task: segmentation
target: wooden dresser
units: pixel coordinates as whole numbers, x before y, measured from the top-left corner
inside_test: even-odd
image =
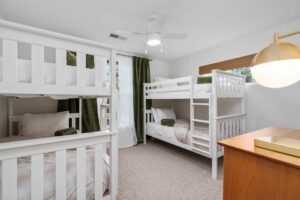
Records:
[[[254,138],[262,136],[272,135],[279,136],[288,136],[300,139],[300,130],[287,129],[285,128],[271,127],[224,140],[219,142],[220,145],[224,146],[224,181],[223,192],[224,200],[288,200],[300,200],[300,158],[260,148],[254,146]]]

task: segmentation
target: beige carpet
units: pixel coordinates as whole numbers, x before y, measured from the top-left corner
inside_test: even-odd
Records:
[[[193,153],[157,140],[146,143],[146,145],[143,144],[133,147],[121,149],[119,153],[119,183],[118,200],[214,200],[222,198],[222,179],[214,180],[211,177],[211,160]]]

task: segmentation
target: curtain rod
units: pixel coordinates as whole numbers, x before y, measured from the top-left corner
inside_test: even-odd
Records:
[[[140,56],[138,55],[131,54],[120,52],[118,52],[117,55],[122,56],[133,58],[131,57],[135,56]],[[150,61],[152,61],[152,59],[146,58]],[[143,56],[143,58],[144,58],[144,57]]]

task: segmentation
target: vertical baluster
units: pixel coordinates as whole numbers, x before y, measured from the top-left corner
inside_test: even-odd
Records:
[[[55,181],[56,191],[56,200],[65,200],[66,198],[67,191],[66,172],[67,168],[66,163],[66,150],[56,151],[56,177]]]
[[[15,41],[3,39],[2,43],[3,47],[3,75],[2,80],[5,82],[9,82],[16,83],[17,81],[17,42]]]
[[[104,154],[103,149],[103,145],[99,144],[97,145],[95,145],[95,200],[99,200],[104,198],[102,198],[103,196],[103,156]]]
[[[80,87],[85,85],[84,81],[85,73],[84,75],[84,70],[86,67],[86,55],[84,53],[78,52],[77,53],[77,58],[76,75],[76,85]]]
[[[44,84],[44,47],[42,46],[33,44],[31,47],[32,69],[31,67],[32,81],[32,83],[37,84]]]
[[[77,199],[84,200],[86,199],[86,147],[81,147],[77,148]]]
[[[66,54],[66,50],[60,49],[56,49],[56,85],[66,85]]]
[[[8,160],[3,160],[2,163],[2,199],[5,200],[17,200],[17,159],[10,159]]]
[[[39,200],[44,198],[44,155],[42,154],[37,154],[39,155],[35,155],[31,156],[31,199],[34,200]]]
[[[241,134],[240,125],[240,119],[238,119],[237,124],[238,135],[239,134]]]
[[[71,121],[71,127],[76,129],[76,117],[72,116]]]

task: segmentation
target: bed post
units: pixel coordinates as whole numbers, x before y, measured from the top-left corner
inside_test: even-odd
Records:
[[[118,98],[116,84],[116,69],[117,57],[116,50],[111,49],[110,62],[110,76],[111,80],[110,89],[111,96],[110,101],[110,129],[112,134],[111,136],[110,157],[111,168],[110,177],[110,187],[111,199],[114,200],[116,199],[118,188],[118,142],[117,125],[117,110],[116,108],[118,104]]]
[[[218,147],[217,140],[217,122],[218,124],[217,117],[217,105],[218,101],[217,92],[217,87],[216,82],[218,78],[215,70],[214,70],[212,74],[212,94],[210,99],[212,99],[212,107],[213,111],[212,115],[213,119],[211,139],[212,155],[212,175],[213,179],[217,179],[218,177],[218,158],[217,151]]]
[[[79,134],[83,133],[82,132],[82,100],[80,97],[79,102]],[[75,126],[76,128],[76,124],[75,122]]]
[[[143,109],[143,119],[144,117],[143,121],[144,125],[143,123],[143,136],[144,144],[146,144],[146,131],[147,119],[146,108],[147,110],[146,105],[146,100],[147,102],[146,97],[146,92],[145,94],[147,87],[146,83],[143,84],[144,89],[143,92],[144,92],[144,96]]]

